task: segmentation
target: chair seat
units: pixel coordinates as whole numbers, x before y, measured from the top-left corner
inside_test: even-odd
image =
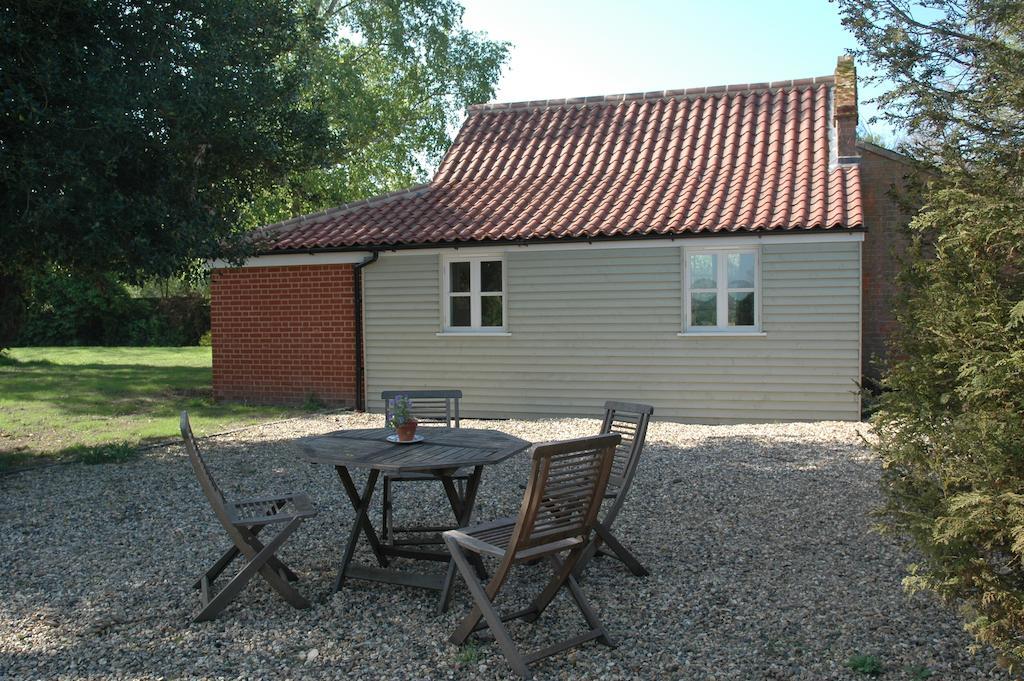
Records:
[[[225,506],[233,525],[250,526],[263,525],[274,523],[287,522],[297,518],[308,518],[318,515],[309,498],[304,494],[297,493],[279,496],[230,501]]]
[[[384,473],[385,480],[422,481],[440,480],[439,476],[428,472],[401,472],[397,473]],[[459,468],[449,477],[456,479],[468,480],[472,474],[472,468]]]
[[[490,555],[500,558],[504,557],[515,529],[517,518],[507,517],[470,527],[445,532],[444,536],[453,538],[460,546],[477,553]],[[517,562],[530,560],[567,550],[582,543],[582,537],[571,537],[519,550],[514,558]]]

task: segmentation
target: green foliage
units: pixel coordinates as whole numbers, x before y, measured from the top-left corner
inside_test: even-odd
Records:
[[[868,676],[875,677],[879,676],[884,672],[884,668],[878,658],[872,655],[859,654],[851,657],[845,662],[845,666],[858,673]]]
[[[450,133],[460,121],[466,105],[491,99],[508,51],[507,44],[492,41],[461,26],[463,8],[454,0],[363,0],[359,2],[341,2],[337,0],[297,0],[312,24],[325,26],[327,39],[310,48],[304,56],[310,60],[312,75],[304,84],[302,98],[326,110],[331,129],[345,140],[327,164],[311,169],[297,169],[262,191],[257,200],[246,207],[244,223],[255,226],[322,209],[423,182],[451,143]]]
[[[924,681],[934,676],[935,672],[925,666],[915,666],[907,669],[907,673],[912,680],[919,681]]]
[[[414,420],[411,413],[412,401],[407,395],[398,395],[389,399],[387,412],[390,414],[386,425],[392,428],[398,428],[409,422]]]
[[[87,278],[111,277],[131,284],[193,272],[200,261],[215,257],[237,260],[255,248],[244,232],[253,226],[359,199],[423,179],[450,143],[449,133],[467,103],[490,99],[508,48],[461,28],[462,7],[453,0],[130,0],[47,2],[17,0],[0,6],[0,193],[0,348],[18,338],[29,279],[54,267]],[[136,323],[134,336],[158,337],[160,330]]]
[[[54,270],[31,277],[29,282],[23,324],[16,344],[26,346],[86,345],[169,346],[196,345],[210,324],[209,301],[198,294],[162,298],[132,298],[125,287],[111,275],[80,277],[61,270]]]
[[[289,0],[134,0],[47,2],[17,0],[0,8],[0,68],[4,96],[0,111],[0,189],[0,241],[5,247],[0,272],[34,271],[51,262],[78,272],[112,272],[129,281],[178,273],[195,260],[230,250],[240,208],[286,173],[321,167],[337,154],[342,139],[330,126],[323,102],[303,97],[305,84],[318,76],[305,54],[327,39],[324,25],[309,21]]]
[[[967,164],[986,163],[1013,164],[1016,152],[1024,145],[1024,100],[1020,99],[1024,83],[1024,13],[1019,0],[838,0],[844,26],[856,36],[861,48],[854,53],[873,67],[875,75],[864,80],[890,86],[876,100],[884,118],[905,133],[917,157],[942,161],[963,170]]]
[[[909,588],[933,590],[951,603],[959,603],[974,636],[1018,660],[1024,659],[1024,566],[1024,334],[1013,310],[1024,297],[1024,261],[1020,248],[1024,241],[1024,199],[998,195],[1000,186],[1024,194],[1023,188],[1001,178],[996,186],[961,180],[931,193],[929,207],[914,220],[914,227],[929,243],[904,276],[906,291],[898,316],[901,327],[893,342],[902,360],[890,367],[875,424],[885,468],[883,482],[887,493],[886,524],[891,531],[910,538],[925,560],[905,579]]]
[[[125,285],[130,296],[138,298],[202,297],[210,298],[209,271],[200,263],[196,263],[195,269],[182,274],[169,277],[156,277],[148,279],[138,285]]]
[[[209,329],[199,337],[198,345],[204,347],[212,347],[212,333]]]
[[[320,398],[314,393],[310,392],[306,396],[302,406],[302,409],[309,412],[315,412],[322,411],[326,406]]]
[[[24,315],[24,282],[22,277],[10,273],[6,273],[0,267],[0,351],[15,344],[15,340],[20,331]]]
[[[930,164],[924,207],[911,224],[916,246],[901,280],[901,298],[891,356],[898,358],[887,371],[874,420],[887,500],[881,516],[886,530],[910,541],[921,559],[904,580],[909,589],[931,591],[959,608],[975,639],[998,650],[1001,663],[1019,672],[1024,660],[1024,299],[1024,72],[1024,4],[1002,0],[930,1],[926,10],[905,1],[841,0],[845,24],[856,32],[864,48],[863,56],[896,85],[891,93],[881,98],[889,117],[909,131]]]
[[[456,655],[456,661],[460,664],[470,665],[475,664],[481,659],[481,649],[477,643],[470,641],[460,647]]]

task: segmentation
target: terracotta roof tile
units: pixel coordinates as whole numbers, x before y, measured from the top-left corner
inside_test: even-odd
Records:
[[[831,134],[833,77],[545,101],[475,105],[431,183],[266,227],[267,250],[373,247],[490,241],[647,236],[721,232],[859,228],[862,224],[859,169],[856,165],[834,165]]]

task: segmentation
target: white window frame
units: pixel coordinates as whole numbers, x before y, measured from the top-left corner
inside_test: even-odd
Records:
[[[442,326],[440,335],[508,335],[508,287],[507,260],[501,252],[469,255],[446,255],[441,258],[441,312]],[[451,263],[470,262],[470,290],[468,294],[470,300],[471,326],[451,326],[451,297],[467,296],[466,293],[451,293],[450,270]],[[481,292],[480,263],[485,261],[500,261],[502,265],[502,292]],[[502,299],[502,327],[481,326],[481,299],[490,295],[500,295]]]
[[[729,335],[764,335],[761,330],[762,281],[761,276],[761,249],[757,246],[740,247],[718,246],[684,246],[681,251],[683,293],[682,306],[683,327],[681,336],[712,335],[716,336]],[[693,326],[691,318],[691,294],[689,260],[692,255],[713,255],[717,258],[716,267],[716,326]],[[728,288],[728,270],[726,257],[730,254],[753,254],[755,267],[753,288]],[[753,291],[755,297],[753,326],[728,326],[728,292],[748,292]]]

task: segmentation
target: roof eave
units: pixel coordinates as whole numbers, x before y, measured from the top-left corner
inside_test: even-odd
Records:
[[[536,239],[495,239],[463,241],[407,242],[336,246],[275,249],[258,252],[260,256],[317,253],[358,252],[372,252],[425,249],[464,248],[517,245],[523,246],[553,244],[669,240],[703,238],[716,238],[811,234],[863,233],[867,230],[861,223],[851,226],[839,225],[811,227],[798,227],[749,230],[686,232],[666,234],[639,234],[612,236],[590,236]]]

